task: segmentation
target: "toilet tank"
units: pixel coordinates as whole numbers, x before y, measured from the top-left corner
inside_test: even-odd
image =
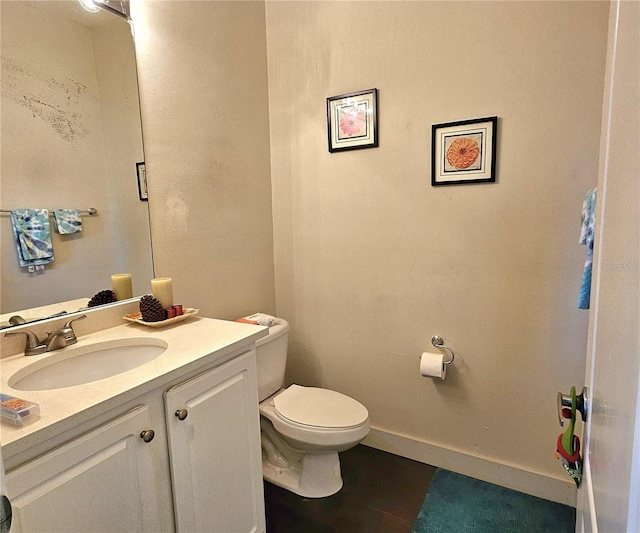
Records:
[[[289,325],[287,321],[283,319],[277,318],[274,324],[269,327],[269,334],[256,342],[256,349],[259,401],[262,401],[282,388],[284,382],[287,354]]]

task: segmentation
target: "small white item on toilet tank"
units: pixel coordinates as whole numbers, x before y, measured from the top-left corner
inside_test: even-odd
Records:
[[[256,313],[239,319],[236,321],[249,323],[258,325],[262,326],[271,327],[276,321],[276,317],[263,313]]]
[[[441,353],[423,352],[420,358],[420,372],[423,377],[439,378],[443,380],[445,379],[447,366],[444,361],[445,356]]]

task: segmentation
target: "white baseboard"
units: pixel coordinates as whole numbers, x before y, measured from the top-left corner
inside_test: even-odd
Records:
[[[502,463],[495,460],[472,455],[462,451],[446,448],[413,438],[392,433],[373,427],[362,444],[431,465],[535,496],[575,507],[576,505],[577,492],[574,482],[569,479],[556,478],[524,469],[514,465]]]

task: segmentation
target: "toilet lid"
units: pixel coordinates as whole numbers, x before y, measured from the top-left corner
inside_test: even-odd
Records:
[[[367,409],[357,401],[343,394],[326,389],[293,385],[274,398],[275,411],[279,416],[295,423],[316,427],[331,428],[350,428],[359,426],[366,422],[368,415]]]

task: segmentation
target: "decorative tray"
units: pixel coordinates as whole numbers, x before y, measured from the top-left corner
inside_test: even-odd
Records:
[[[123,316],[125,320],[136,323],[155,328],[167,326],[184,320],[198,313],[199,309],[189,308],[184,308],[184,313],[178,316],[155,322],[147,322],[142,320],[140,312],[128,314]]]

